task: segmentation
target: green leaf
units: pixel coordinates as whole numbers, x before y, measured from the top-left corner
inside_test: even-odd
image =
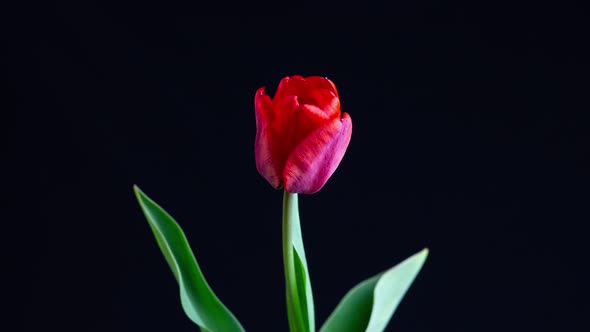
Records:
[[[292,239],[295,259],[295,273],[298,295],[301,306],[301,311],[305,325],[308,329],[306,330],[310,332],[315,332],[315,320],[313,296],[307,262],[305,254],[300,223],[298,204],[298,194],[287,194],[291,196],[293,207],[290,211]]]
[[[134,185],[134,190],[141,207],[158,244],[179,285],[182,306],[187,316],[204,331],[217,332],[241,332],[245,331],[233,314],[225,307],[213,292],[205,279],[189,245],[188,241],[183,231],[171,216],[152,200],[143,193],[138,187]]]
[[[424,249],[390,269],[360,283],[347,293],[321,328],[319,332],[380,332],[384,330],[400,302],[422,267],[428,255],[428,249]]]

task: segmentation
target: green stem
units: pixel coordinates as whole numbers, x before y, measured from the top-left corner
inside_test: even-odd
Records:
[[[291,332],[301,332],[305,331],[304,325],[303,314],[301,311],[301,305],[297,285],[295,271],[295,263],[293,243],[292,220],[294,213],[293,209],[297,209],[297,194],[288,193],[286,190],[283,197],[283,223],[282,227],[283,243],[283,252],[286,287],[286,293],[289,324]]]

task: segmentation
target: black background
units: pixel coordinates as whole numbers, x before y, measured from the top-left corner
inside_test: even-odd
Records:
[[[353,139],[339,168],[320,193],[300,197],[303,229],[315,296],[318,328],[348,289],[361,280],[391,266],[426,246],[432,255],[391,321],[390,331],[583,331],[589,328],[587,232],[589,192],[588,58],[585,10],[576,4],[543,5],[439,4],[391,5],[374,8],[390,16],[369,17],[341,16],[333,12],[312,17],[200,17],[199,5],[86,3],[82,4],[47,4],[18,9],[7,24],[4,80],[8,81],[3,149],[5,208],[3,215],[4,277],[15,276],[5,283],[18,324],[9,331],[195,331],[182,311],[175,282],[160,253],[131,191],[134,183],[163,206],[183,225],[210,285],[249,331],[286,331],[280,234],[281,192],[272,189],[256,171],[253,152],[255,130],[253,100],[255,90],[264,85],[272,94],[281,78],[292,74],[329,76],[337,85],[343,108],[353,119]]]

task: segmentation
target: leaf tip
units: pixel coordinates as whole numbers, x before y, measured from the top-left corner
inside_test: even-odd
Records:
[[[426,247],[419,252],[414,255],[414,257],[419,258],[419,259],[422,263],[423,264],[426,260],[429,255],[429,249],[430,248]]]
[[[142,190],[137,186],[139,185],[133,184],[133,187],[132,187],[136,197],[137,197],[137,199],[141,201],[143,196],[145,196],[145,195]]]
[[[142,210],[146,210],[145,209],[146,198],[148,201],[149,199],[143,192],[135,183],[133,186],[133,190],[136,198]]]

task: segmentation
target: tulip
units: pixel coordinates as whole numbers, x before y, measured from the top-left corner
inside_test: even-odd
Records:
[[[350,141],[352,129],[351,118],[345,113],[340,113],[340,102],[335,85],[328,78],[293,76],[281,80],[274,98],[270,98],[263,87],[256,92],[255,99],[256,126],[255,153],[256,165],[260,174],[275,188],[283,187],[282,239],[287,315],[290,332],[316,332],[315,309],[310,276],[303,241],[298,204],[298,193],[315,193],[321,189],[340,163]],[[181,303],[186,314],[202,331],[245,332],[241,324],[217,297],[208,284],[182,230],[176,221],[156,203],[135,186],[136,196],[154,234],[157,242],[180,287]],[[395,267],[363,281],[348,292],[319,330],[323,332],[362,331],[380,332],[384,330],[401,300],[424,263],[428,253],[426,249]]]
[[[304,77],[300,76],[283,77],[272,100],[265,92],[265,87],[258,89],[255,96],[255,107],[257,131],[255,141],[255,155],[257,170],[275,188],[283,187],[287,192],[311,194],[320,190],[334,172],[342,159],[350,141],[352,130],[352,123],[349,114],[340,112],[340,102],[335,85],[329,79],[317,76]]]

